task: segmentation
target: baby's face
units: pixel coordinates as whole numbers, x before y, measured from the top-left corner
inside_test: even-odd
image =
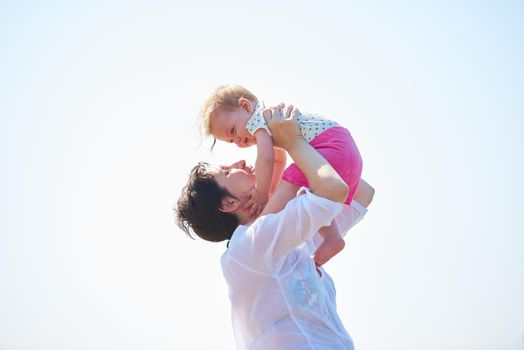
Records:
[[[239,147],[244,148],[256,144],[256,140],[246,129],[247,122],[251,116],[245,109],[240,107],[232,109],[223,109],[214,112],[211,118],[211,133],[216,139],[230,143],[234,143]]]

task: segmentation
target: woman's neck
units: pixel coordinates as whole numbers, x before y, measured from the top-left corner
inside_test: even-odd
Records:
[[[239,220],[239,224],[244,225],[249,225],[254,222],[258,215],[254,214],[250,214],[249,210],[244,209],[237,212],[237,216]]]

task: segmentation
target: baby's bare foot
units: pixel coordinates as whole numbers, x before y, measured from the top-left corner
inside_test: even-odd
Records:
[[[317,266],[321,266],[331,259],[334,256],[342,250],[345,246],[345,242],[341,236],[337,235],[333,235],[329,237],[324,237],[324,240],[317,250],[314,255],[314,260]]]

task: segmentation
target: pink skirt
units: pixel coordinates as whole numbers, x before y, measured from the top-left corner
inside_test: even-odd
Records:
[[[350,133],[346,128],[339,126],[335,126],[326,130],[312,140],[310,143],[330,164],[346,183],[349,187],[349,193],[345,203],[349,205],[355,194],[361,177],[362,169],[362,159],[355,143]],[[299,187],[304,186],[309,187],[307,180],[301,170],[293,163],[285,169],[282,179],[287,181]]]

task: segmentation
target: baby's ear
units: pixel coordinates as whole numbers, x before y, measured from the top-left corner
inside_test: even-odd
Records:
[[[225,196],[222,200],[221,204],[219,208],[219,211],[227,213],[230,213],[235,211],[239,208],[240,204],[239,200],[235,198],[230,196]]]
[[[240,107],[244,109],[249,113],[253,113],[254,109],[254,107],[253,103],[249,100],[247,98],[241,97],[238,102]]]

